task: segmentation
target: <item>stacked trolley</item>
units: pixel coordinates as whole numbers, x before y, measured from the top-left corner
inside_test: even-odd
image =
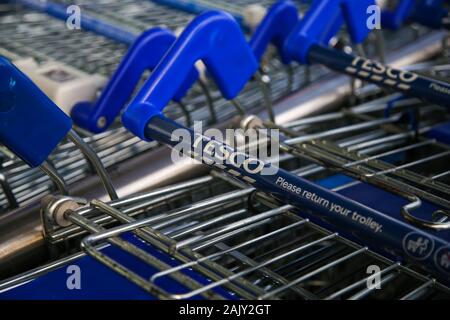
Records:
[[[104,29],[89,31],[72,31],[65,28],[63,21],[50,17],[44,12],[31,10],[15,5],[7,5],[1,17],[3,34],[0,44],[2,54],[26,69],[39,69],[39,63],[56,68],[55,73],[73,71],[65,69],[69,67],[83,72],[82,78],[92,84],[99,91],[105,80],[90,82],[93,77],[110,77],[126,52],[126,48],[138,33],[152,26],[157,26],[167,21],[175,22],[170,27],[174,29],[183,26],[191,19],[192,15],[147,1],[138,4],[134,1],[117,3],[105,1],[100,18],[107,19],[103,15],[109,12],[111,16],[103,23],[118,25],[128,42],[124,44],[111,34],[103,35]],[[53,184],[37,170],[30,170],[20,161],[16,161],[11,153],[5,151],[5,160],[2,172],[2,209],[6,211],[35,203],[38,198],[54,190]],[[167,111],[173,118],[183,122],[211,119],[211,123],[222,122],[237,113],[236,108],[223,98],[214,86],[210,90],[210,97],[205,96],[204,91],[196,85],[184,103],[184,107],[172,104]],[[112,126],[110,131],[86,138],[103,160],[106,167],[112,170],[118,163],[138,155],[155,147],[130,136],[124,129]],[[290,92],[322,78],[325,72],[319,67],[294,67],[294,71],[282,66],[276,56],[264,67],[271,80],[271,100],[276,101]],[[78,153],[76,157],[66,150],[74,147],[70,145],[60,147],[62,151],[54,165],[70,185],[92,175],[87,164],[76,160],[83,157]],[[260,85],[252,82],[238,100],[243,109],[253,109],[266,103]],[[406,42],[413,40],[417,34],[416,30],[407,29],[401,31],[403,35],[386,42],[386,51],[392,50]],[[88,14],[96,17],[96,8],[86,7]],[[138,7],[150,14],[135,16]],[[139,23],[139,28],[133,26],[132,22]],[[30,66],[30,58],[35,61]],[[84,137],[87,132],[80,132]],[[418,31],[420,35],[426,31]],[[82,2],[80,7],[85,10]],[[293,73],[293,79],[288,75]],[[61,157],[67,160],[61,162]],[[48,67],[42,71],[47,72]]]
[[[233,80],[237,75],[210,69],[202,75],[207,85],[196,85],[182,103],[171,103],[163,115],[153,110],[145,128],[140,126],[134,113],[145,101],[161,111],[183,81],[174,80],[170,92],[163,92],[164,82],[171,83],[171,67],[182,76],[189,74],[189,66],[164,65],[173,57],[184,54],[185,41],[203,26],[198,21],[212,17],[225,20],[224,27],[246,51],[247,41],[225,14],[204,13],[190,23],[152,74],[142,76],[122,117],[125,125],[137,138],[115,121],[107,131],[91,135],[84,130],[66,128],[71,143],[61,142],[41,168],[50,178],[25,164],[5,149],[3,184],[5,211],[29,203],[58,188],[61,195],[46,196],[40,206],[44,238],[53,258],[50,263],[6,280],[0,284],[3,298],[224,299],[449,299],[450,237],[449,169],[446,164],[450,155],[448,130],[450,119],[447,103],[429,103],[407,95],[411,92],[435,102],[439,93],[424,91],[419,87],[400,88],[407,96],[352,80],[350,95],[339,111],[298,119],[280,124],[274,101],[328,74],[323,67],[290,65],[283,57],[284,46],[278,46],[280,57],[257,61],[249,47],[247,64],[241,65],[243,78]],[[263,144],[279,145],[281,176],[273,181],[216,163],[209,174],[143,193],[118,197],[105,170],[140,154],[157,150],[158,142],[173,145],[168,139],[172,131],[198,120],[223,123],[237,113],[239,121],[228,123],[246,129],[278,129],[281,135],[276,141],[266,136]],[[83,31],[77,40],[102,41],[102,51],[50,58],[60,61],[75,59],[82,70],[111,76],[126,48],[104,37]],[[108,13],[92,5],[78,3],[93,16],[131,32],[141,32],[150,22],[136,11],[137,1],[116,2],[108,0],[103,4],[116,9]],[[431,77],[430,86],[445,86],[449,78],[448,53],[444,49],[438,58],[408,66],[408,73]],[[335,50],[350,50],[346,43],[353,41],[357,52],[381,57],[380,39],[375,36],[365,48],[357,36],[336,35],[343,22],[341,17],[334,17],[336,24],[324,38],[335,43]],[[67,186],[97,172],[111,200],[67,196]],[[2,21],[13,27],[17,20],[35,23],[45,15],[20,8]],[[67,273],[71,267],[83,270],[83,290],[68,290]],[[317,188],[318,194],[310,192],[307,196],[314,205],[290,195],[288,191],[299,194],[298,182]],[[172,28],[183,26],[193,16],[168,8],[169,0],[161,10],[177,15]],[[374,212],[381,220],[345,211],[346,205]],[[14,60],[19,50],[8,41],[5,52]],[[253,77],[252,62],[263,62],[259,76]],[[136,10],[132,20],[122,17],[121,10]],[[53,52],[40,57],[32,50],[23,55],[47,60]],[[20,158],[35,166],[34,158],[19,152]],[[221,3],[201,1],[199,5],[221,7]],[[280,177],[293,178],[290,191]],[[56,28],[50,38],[43,32],[38,36],[55,42]],[[163,1],[147,2],[144,6],[160,6]],[[295,29],[286,40],[295,44]],[[319,194],[333,195],[334,203]],[[12,41],[29,41],[28,35]],[[260,112],[266,120],[250,115]],[[198,159],[193,148],[188,155]],[[236,97],[249,79],[251,83]],[[323,63],[317,51],[313,57]],[[372,284],[380,278],[379,286]]]
[[[93,77],[110,77],[126,52],[126,45],[115,39],[87,31],[71,31],[65,28],[64,23],[43,13],[9,5],[2,16],[1,53],[19,65],[25,64],[24,68],[39,68],[39,64],[46,66],[50,60],[50,67],[56,67],[55,74],[61,70],[68,73],[67,67],[74,68],[84,73],[82,77],[88,81]],[[11,195],[2,202],[5,211],[35,202],[36,199],[52,190],[54,186],[38,171],[28,169],[22,162],[12,159],[4,163],[4,194]],[[179,105],[173,105],[168,112],[176,120],[186,122],[192,122],[196,120],[205,120],[224,121],[236,113],[235,108],[222,98],[215,88],[210,88],[213,102],[209,102],[202,89],[195,86],[181,111]],[[86,141],[90,143],[102,159],[106,167],[140,154],[155,147],[141,142],[116,125],[103,134],[86,137]],[[145,16],[146,20],[139,23],[141,27],[130,36],[128,41],[132,41],[137,34],[152,26],[162,25],[162,21],[171,21],[175,23],[169,27],[174,29],[187,23],[192,16],[183,12],[155,5],[148,1],[139,4],[150,14]],[[61,146],[61,155],[55,154],[55,166],[70,185],[90,175],[89,167],[84,163],[77,161],[78,153],[75,158],[69,150],[74,147],[70,145]],[[272,70],[277,73],[270,73],[272,81],[272,99],[277,99],[287,94],[287,88],[296,89],[302,84],[301,74],[296,76],[291,85],[286,85],[286,70],[279,67],[279,63],[274,58]],[[134,31],[129,24],[131,20],[140,21],[132,15],[136,10],[136,2],[127,3],[108,2],[104,4],[109,9],[104,11],[117,13],[112,17],[130,16],[135,18],[126,21],[128,28]],[[254,84],[249,86],[247,93],[241,99],[242,108],[256,107],[263,101],[260,86]],[[35,65],[28,67],[29,59],[33,58]],[[14,156],[7,152],[5,157],[7,161]],[[309,80],[316,80],[320,73],[316,74]],[[89,15],[96,10],[89,8]],[[34,187],[33,193],[28,186]],[[205,106],[213,103],[213,107]],[[86,136],[86,131],[80,133]],[[211,114],[211,108],[215,113]]]

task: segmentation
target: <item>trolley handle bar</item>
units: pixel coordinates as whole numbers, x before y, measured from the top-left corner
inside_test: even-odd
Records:
[[[356,78],[398,91],[405,93],[407,95],[419,98],[427,102],[443,106],[450,107],[450,84],[437,80],[421,76],[416,73],[395,69],[372,60],[352,55],[333,49],[317,45],[312,45],[309,51],[308,56],[310,63],[320,63],[337,72],[344,73]]]

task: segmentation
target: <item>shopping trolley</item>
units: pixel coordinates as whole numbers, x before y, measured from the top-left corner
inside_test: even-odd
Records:
[[[18,10],[2,17],[2,31],[6,34],[1,45],[8,51],[6,55],[15,60],[20,60],[26,57],[33,57],[38,61],[56,60],[89,73],[94,73],[109,76],[113,71],[125,51],[125,47],[118,43],[88,32],[72,33],[65,29],[63,23],[56,20],[49,19],[46,15],[23,10]],[[4,209],[8,210],[31,203],[38,197],[53,190],[52,184],[48,180],[39,170],[31,170],[24,164],[13,158],[8,162],[4,164],[5,192],[8,196],[9,204],[5,203]],[[107,168],[122,160],[127,160],[157,146],[146,145],[131,136],[122,129],[113,127],[108,138],[105,134],[90,137],[86,137],[87,142],[92,141],[94,149],[98,147],[97,151],[100,155],[105,154],[107,158],[102,159]],[[187,110],[182,111],[176,106],[168,113],[179,122],[207,119],[211,117],[210,109],[205,108],[205,96],[202,91],[196,89],[186,106]],[[68,173],[65,179],[69,182],[79,181],[90,174],[90,169],[82,162],[76,162],[74,156],[61,161],[63,155],[74,155],[66,151],[70,145],[63,146],[60,155],[55,162],[55,166]],[[220,99],[216,89],[212,94],[216,110],[215,116],[218,121],[228,118],[236,112],[232,107],[224,107],[226,102]],[[283,70],[275,74],[270,74],[273,80],[272,91],[274,98],[279,98],[286,93],[285,77]],[[260,90],[257,86],[249,87],[247,96],[241,104],[245,108],[256,105],[261,98]],[[155,19],[175,20],[168,15],[154,14]],[[294,84],[294,89],[300,85],[301,80],[297,78]],[[131,10],[127,4],[123,4],[122,10]],[[145,22],[159,24],[159,21],[148,20]],[[51,49],[56,45],[63,47],[59,50]],[[179,19],[180,23],[187,21],[187,18]],[[33,182],[31,192],[29,181]],[[64,162],[69,168],[63,167]],[[114,140],[118,144],[113,146]],[[149,14],[148,19],[154,16]],[[62,176],[67,174],[61,171]],[[80,45],[84,48],[79,50]],[[190,116],[191,120],[185,119]],[[116,4],[115,9],[120,5]],[[180,13],[182,17],[186,16]]]
[[[47,21],[46,17],[34,14],[28,13],[26,15],[10,16],[5,17],[6,25],[11,27],[11,30],[7,28],[2,30],[4,30],[10,34],[16,34],[17,28],[16,30],[17,25],[23,26],[22,27],[23,36],[14,39],[15,41],[4,42],[4,45],[11,50],[21,52],[20,50],[29,48],[31,44],[29,40],[36,40],[32,45],[39,45],[39,47],[30,51],[27,51],[27,55],[35,56],[43,50],[47,50],[52,48],[52,43],[59,43],[59,40],[55,40],[55,34],[61,34],[61,38],[66,38],[67,34],[61,31],[61,25],[54,21],[54,25],[46,26],[52,30],[52,42],[48,43],[45,42],[45,35],[39,27],[38,23],[44,20]],[[28,189],[24,188],[29,184],[25,183],[28,180],[22,180],[23,175],[16,177],[19,171],[19,168],[26,168],[25,164],[17,163],[13,166],[14,170],[4,173],[4,191],[8,198],[10,205],[6,207],[8,209],[16,207],[18,203],[27,204],[29,203],[30,195],[32,201],[34,199],[33,194],[39,195],[38,189],[51,190],[52,186],[48,184],[41,186],[32,192]],[[62,51],[52,51],[52,53],[62,53],[62,54],[54,58],[61,59],[64,55],[64,59],[73,59],[71,60],[67,60],[67,63],[77,65],[76,61],[84,66],[94,67],[101,72],[102,67],[98,65],[97,61],[103,63],[117,59],[117,54],[115,57],[114,52],[119,52],[119,54],[123,54],[123,50],[118,50],[118,47],[113,47],[110,52],[106,50],[104,55],[97,55],[98,58],[94,64],[88,51],[86,57],[90,58],[86,62],[75,55],[63,53]],[[82,39],[81,43],[86,43],[99,42],[99,45],[103,47],[108,44],[108,47],[113,45],[113,43],[109,44],[103,38],[95,38],[89,34],[84,33],[83,37],[79,36],[73,35],[67,39],[68,44],[73,43],[67,47],[72,47],[75,43],[79,43]],[[47,181],[43,176],[37,176],[41,173],[38,171],[34,171],[27,174],[23,174],[34,177],[38,177],[37,181]],[[135,148],[133,147],[133,150],[147,150],[151,145],[142,146],[145,145],[134,140],[139,146]],[[245,97],[244,101],[252,101],[250,97],[256,97],[258,96],[256,92],[249,93],[249,97],[250,98]],[[41,59],[47,59],[50,51],[43,51],[44,55],[38,56]],[[38,37],[27,37],[30,35],[26,33],[27,29],[34,30],[32,34],[34,34]],[[280,78],[280,84],[279,88],[283,88],[286,86],[281,82],[285,79],[281,73]],[[14,192],[18,187],[19,191],[24,193],[18,193],[16,199],[14,199]],[[220,110],[226,110],[220,102],[217,109]],[[279,86],[272,85],[272,94]],[[120,141],[125,141],[131,137],[126,135]],[[89,169],[85,167],[84,174],[88,174]],[[80,175],[78,181],[82,179],[85,175]],[[117,147],[118,151],[123,145],[118,145]],[[7,163],[7,168],[13,164],[11,163]],[[124,132],[120,130],[116,130],[117,133]],[[135,154],[130,150],[130,156]],[[204,105],[203,99],[199,104]],[[103,139],[103,136],[99,136],[99,139]],[[111,141],[115,140],[113,135]],[[73,179],[68,176],[69,181]],[[95,137],[88,140],[95,140]],[[251,106],[256,103],[251,102]],[[244,106],[249,105],[245,102]],[[27,16],[31,14],[31,18]],[[16,180],[19,182],[15,184]],[[129,144],[133,146],[134,144]]]
[[[4,35],[1,40],[2,53],[17,62],[31,56],[40,63],[50,60],[54,60],[91,74],[109,77],[115,70],[126,49],[114,35],[120,35],[128,39],[125,43],[131,43],[138,33],[150,25],[160,25],[162,20],[177,21],[177,28],[189,20],[190,16],[174,10],[165,12],[160,6],[157,11],[151,1],[145,1],[137,14],[137,2],[133,1],[116,3],[107,0],[102,4],[103,12],[112,13],[112,17],[101,16],[97,10],[88,6],[88,14],[106,21],[95,20],[92,24],[99,27],[91,32],[71,32],[64,27],[64,23],[40,13],[10,6],[6,14],[2,16],[2,31]],[[9,202],[2,207],[6,211],[33,203],[36,198],[53,190],[53,186],[39,170],[29,170],[25,164],[18,162],[12,158],[5,166],[3,173],[4,179],[3,186]],[[263,102],[260,86],[255,83],[249,86],[240,99],[240,105],[246,110],[268,100],[276,100],[297,89],[323,77],[325,73],[321,68],[307,68],[304,73],[296,69],[287,72],[295,77],[286,78],[286,74],[278,59],[271,59],[270,64],[266,64],[264,73],[270,76],[270,99],[266,96]],[[186,106],[181,109],[175,105],[169,106],[167,113],[172,118],[185,123],[207,119],[223,121],[236,113],[234,107],[228,107],[216,89],[211,88],[211,97],[214,101],[215,113],[211,113],[211,108],[207,109],[204,105],[210,105],[208,97],[204,95],[204,90],[194,88],[193,93],[185,102]],[[120,133],[124,134],[115,148],[120,155],[120,159],[124,161],[155,147],[141,143],[120,129],[112,127],[110,141],[115,141]],[[76,166],[79,177],[70,176],[75,174],[72,169],[68,168],[69,176],[65,177],[68,182],[79,181],[90,175],[89,167]],[[115,163],[108,161],[115,155],[112,146],[105,152],[109,158],[104,160],[108,168]],[[106,30],[111,26],[120,25],[123,32],[101,33]],[[107,140],[103,134],[96,137],[86,137],[87,141]],[[121,151],[126,144],[127,139],[136,142],[128,145],[128,151]],[[71,164],[76,163],[69,158],[62,162],[58,157],[58,162]],[[148,5],[152,14],[142,16]],[[132,21],[141,21],[139,28],[133,26]],[[33,181],[33,190],[28,189],[29,181]],[[125,22],[118,17],[130,17]],[[99,29],[103,24],[109,23],[106,28]],[[103,148],[96,151],[103,154]],[[104,36],[96,36],[96,32]],[[30,180],[22,179],[28,176]],[[54,164],[63,169],[58,163]],[[60,48],[54,51],[55,46]]]
[[[89,31],[70,31],[65,28],[65,23],[34,10],[26,10],[20,6],[2,5],[1,53],[16,62],[27,60],[29,56],[36,60],[36,69],[31,68],[33,74],[41,70],[40,65],[50,61],[51,68],[63,64],[63,71],[70,71],[65,66],[70,66],[89,75],[110,77],[126,50],[124,45],[116,41]],[[45,244],[41,234],[42,227],[35,214],[38,209],[38,200],[44,195],[59,191],[56,186],[39,168],[32,168],[5,149],[2,171],[2,192],[1,197],[2,227],[11,230],[7,225],[23,226],[30,238],[16,237],[8,232],[2,234],[1,260],[5,262],[1,267],[12,266],[22,252],[37,252],[33,247],[44,248]],[[92,135],[75,127],[76,132],[95,150],[105,167],[113,176],[119,191],[124,195],[147,189],[153,185],[163,185],[183,177],[198,174],[197,169],[181,173],[179,168],[174,170],[172,164],[165,161],[158,143],[146,143],[114,124],[106,133]],[[71,141],[62,141],[60,146],[50,155],[48,161],[53,165],[74,194],[95,194],[101,197],[105,190],[98,187],[98,180],[92,168]],[[270,61],[271,70],[265,72],[271,77],[271,94],[274,101],[294,90],[324,76],[323,70],[317,68],[306,80],[301,73],[296,73],[292,83],[288,84],[285,71],[276,58]],[[212,120],[203,91],[194,87],[191,94],[187,97],[186,105],[192,120]],[[236,114],[236,109],[223,99],[214,86],[211,90],[216,110],[217,121],[222,122]],[[255,83],[247,86],[245,94],[241,98],[240,103],[245,110],[259,105],[262,100],[260,87]],[[180,107],[170,107],[167,115],[181,123],[186,122],[186,114],[180,112]],[[33,264],[41,263],[49,258],[45,249],[44,254],[37,256]],[[122,13],[137,11],[121,1],[124,5]],[[162,166],[167,172],[163,179],[152,166],[160,170]],[[118,26],[119,22],[110,19],[110,23]],[[114,8],[119,9],[120,3]],[[151,19],[151,15],[145,19]]]
[[[360,168],[361,163],[367,164],[369,160],[362,159],[356,155],[345,160],[347,154],[326,142],[315,141],[315,136],[282,141],[281,149],[306,158],[316,159],[318,163],[337,168],[360,180],[375,185],[406,199],[407,203],[401,205],[397,212],[386,215],[386,208],[380,208],[375,203],[366,207],[363,200],[355,201],[329,191],[309,181],[295,176],[259,159],[252,157],[214,139],[188,129],[166,118],[160,113],[181,82],[175,79],[174,73],[182,79],[191,63],[197,59],[208,59],[222,93],[229,98],[235,97],[243,86],[242,79],[248,79],[254,71],[253,59],[244,40],[221,38],[221,46],[234,45],[233,53],[239,56],[243,65],[236,65],[231,55],[224,59],[216,50],[214,41],[210,41],[207,50],[196,52],[184,42],[193,41],[198,34],[206,37],[209,31],[218,32],[216,28],[219,23],[228,36],[237,30],[231,19],[219,12],[208,12],[196,18],[177,41],[144,86],[123,115],[123,124],[143,140],[155,139],[187,154],[211,166],[217,166],[232,175],[291,204],[298,206],[338,225],[341,218],[343,230],[352,230],[351,235],[364,242],[379,240],[383,249],[396,256],[408,256],[421,263],[443,279],[447,273],[445,260],[448,253],[448,238],[445,230],[449,228],[449,223],[434,222],[417,217],[413,211],[427,210],[422,215],[448,215],[448,205],[445,194],[447,187],[432,181],[428,187],[438,191],[438,195],[417,188],[414,184],[423,182],[426,178],[407,173],[409,183],[389,179],[386,174],[394,173],[416,164],[442,158],[449,155],[445,145],[436,144],[444,150],[430,157],[397,167],[387,164],[378,164],[375,156],[375,168],[380,172],[374,172],[374,168]],[[397,90],[420,96],[448,108],[448,96],[445,91],[434,90],[434,86],[449,87],[446,82],[428,78],[424,78],[414,73],[408,73],[414,80],[408,82],[408,89],[399,85]],[[401,118],[389,115],[385,118],[355,124],[352,128],[359,129],[398,122]],[[307,32],[296,29],[286,41],[289,45],[297,33],[304,37]],[[421,199],[431,201],[436,206],[425,209]],[[337,53],[334,62],[339,65],[346,54]],[[185,130],[190,137],[172,135],[179,130]],[[184,64],[180,66],[174,58],[185,55]],[[410,120],[416,128],[420,117],[420,113]],[[264,174],[264,169],[272,169],[278,172],[272,175]],[[425,234],[416,225],[432,229]],[[325,136],[331,131],[317,133],[318,138]],[[167,82],[173,84],[172,91],[167,90]],[[299,143],[301,147],[292,147],[288,143]],[[301,143],[313,139],[312,145]],[[298,26],[310,25],[306,22],[301,22]],[[328,155],[323,149],[331,148]],[[348,160],[356,161],[347,166]],[[381,81],[370,79],[377,84]],[[421,130],[416,129],[416,137]],[[392,72],[387,71],[388,79]],[[443,115],[447,114],[444,107]]]
[[[280,298],[327,299],[398,298],[410,299],[427,298],[446,298],[450,292],[434,280],[375,254],[300,217],[291,206],[279,204],[276,200],[215,171],[210,175],[143,194],[107,203],[95,200],[89,202],[87,207],[84,200],[60,197],[46,199],[42,215],[49,222],[46,236],[52,244],[62,245],[91,233],[83,242],[86,251],[109,268],[104,268],[82,253],[74,255],[5,282],[0,286],[3,298],[140,298],[226,298],[230,299],[253,298]],[[79,266],[83,273],[83,291],[66,290],[67,266]],[[367,282],[379,275],[382,280],[382,290],[366,286]],[[296,172],[316,176],[315,171],[301,166]],[[367,275],[368,266],[378,267],[378,273]],[[292,167],[292,157],[281,162]],[[143,266],[140,260],[149,264]],[[347,182],[340,186],[345,189]]]
[[[449,290],[432,278],[426,277],[399,263],[391,261],[314,223],[304,216],[305,212],[286,204],[215,169],[209,175],[146,193],[110,202],[62,197],[51,197],[44,200],[42,213],[48,241],[58,250],[63,250],[71,242],[82,239],[82,247],[87,254],[77,254],[1,283],[2,298],[100,298],[231,299],[278,299],[282,298],[295,299],[444,299],[449,297]],[[340,132],[328,138],[336,137],[342,145],[368,155],[385,150],[387,143],[396,148],[390,155],[395,155],[415,146],[398,147],[394,140],[384,143],[374,141],[377,130],[364,125],[355,132],[353,114],[362,118],[384,113],[387,103],[392,97],[388,97],[341,112],[308,118],[286,125],[283,131],[310,130],[312,135],[318,124],[336,126]],[[281,167],[335,191],[350,195],[367,195],[355,188],[359,183],[310,160],[284,153],[279,161]],[[83,271],[83,290],[66,290],[67,269],[71,266],[78,266]],[[367,287],[379,275],[381,290],[376,285]],[[243,124],[256,123],[254,119],[244,119]],[[398,105],[393,111],[401,113],[404,106]],[[378,271],[368,274],[368,267]],[[328,224],[335,231],[337,226]],[[433,110],[425,110],[425,116]]]
[[[244,192],[237,195],[220,195],[215,199],[197,202],[190,207],[193,198],[201,196],[197,189],[188,189],[189,184],[206,186],[212,184],[211,176],[148,194],[105,204],[99,201],[88,202],[82,199],[60,198],[46,202],[43,214],[47,235],[51,242],[57,241],[58,235],[66,224],[71,223],[77,226],[69,229],[79,233],[82,228],[95,234],[83,240],[84,249],[91,255],[113,269],[156,297],[187,298],[202,296],[208,298],[230,297],[261,298],[286,297],[290,296],[308,298],[334,298],[341,297],[361,298],[370,294],[375,295],[378,291],[364,287],[369,277],[360,270],[361,277],[352,282],[341,282],[340,273],[330,272],[344,263],[347,271],[347,263],[357,267],[354,258],[375,259],[375,265],[387,266],[376,275],[382,274],[383,284],[406,279],[409,287],[402,292],[397,291],[393,296],[407,298],[445,295],[446,289],[433,280],[378,256],[366,248],[357,246],[333,233],[329,233],[307,220],[303,220],[297,215],[302,213],[288,205],[281,204],[270,195],[263,195],[252,188],[247,188],[233,179],[228,178],[219,173],[213,173],[213,178],[227,182],[232,187],[244,188]],[[109,251],[99,251],[94,246],[110,239],[112,244],[150,264],[153,274],[149,274],[149,268],[141,269],[142,265],[130,266],[130,261],[126,258],[117,263],[121,256]],[[186,202],[189,208],[171,212],[180,198],[156,201],[151,196],[160,196],[170,192],[185,188],[192,192]],[[110,238],[135,229],[140,238],[173,256],[178,262],[153,250],[131,236],[125,235],[122,239]],[[81,256],[77,255],[25,275],[26,280],[32,278],[46,270],[74,261]],[[297,228],[317,229],[319,233],[307,237],[285,232]],[[327,294],[309,292],[302,287],[305,282],[313,289],[322,284],[334,287],[326,289]],[[150,207],[156,208],[154,217],[145,218],[134,221],[127,214],[134,216],[147,215]],[[202,221],[199,226],[196,221],[188,220],[192,217],[214,215],[218,209],[217,215],[211,220]],[[270,229],[281,215],[288,217],[289,221],[281,225],[281,229]],[[107,230],[102,230],[103,226],[98,225],[105,221],[126,224]],[[332,281],[310,280],[323,273],[331,273]],[[161,216],[161,204],[172,206],[168,215]],[[399,119],[389,119],[361,126],[383,125]],[[342,246],[346,247],[342,251],[331,253],[326,251],[329,247]],[[185,248],[190,248],[196,246],[192,255],[188,249],[191,259],[183,258]],[[95,215],[99,211],[106,215],[93,222],[87,218]],[[234,251],[242,249],[250,251],[245,254],[251,256],[250,260]],[[236,237],[256,237],[239,243],[233,242]],[[257,254],[260,243],[265,240],[269,241],[268,245]],[[166,234],[175,234],[174,238],[181,239],[175,243],[166,238]],[[283,247],[290,240],[299,238],[301,242]],[[248,218],[234,222],[233,218],[242,214]],[[219,242],[231,240],[229,246],[216,246]],[[348,186],[334,185],[337,191],[346,190]],[[60,238],[68,245],[71,238],[65,235]],[[231,223],[222,228],[223,219],[231,219]],[[228,203],[238,198],[242,200],[235,206]],[[227,212],[219,211],[228,206],[236,211]],[[203,249],[207,252],[199,257],[194,253]],[[287,237],[272,243],[272,237]],[[175,279],[177,283],[171,283],[166,286],[168,278]],[[299,267],[297,261],[307,262],[305,266]],[[151,225],[151,230],[138,228]],[[190,237],[193,232],[200,232],[198,236]],[[276,265],[275,275],[270,269]],[[257,230],[261,230],[261,236],[257,237]],[[318,251],[327,253],[319,257]],[[436,218],[442,220],[446,217],[441,215]],[[259,227],[270,225],[268,230]],[[253,274],[263,272],[263,277]],[[219,261],[218,266],[209,262]],[[88,203],[89,207],[78,208]],[[217,228],[208,233],[210,227]],[[286,259],[292,259],[290,263],[286,263]],[[247,277],[252,277],[249,285]],[[219,252],[209,251],[218,248]],[[316,173],[317,167],[311,166]],[[133,272],[133,267],[137,267],[137,271]],[[106,254],[113,254],[113,259]],[[127,205],[133,206],[129,211]],[[384,278],[385,273],[391,276]],[[184,288],[180,290],[180,282]],[[259,243],[256,249],[254,243]],[[228,266],[224,271],[222,266]],[[356,182],[350,181],[351,186]],[[242,212],[243,204],[246,209]],[[445,224],[445,220],[438,223]],[[238,255],[238,262],[234,261]]]

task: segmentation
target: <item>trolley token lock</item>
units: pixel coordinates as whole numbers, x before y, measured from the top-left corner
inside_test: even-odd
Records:
[[[33,167],[40,166],[48,157],[58,144],[67,134],[71,130],[72,122],[70,118],[66,115],[46,96],[21,72],[11,63],[6,59],[0,56],[0,138],[5,145],[29,165]]]
[[[32,167],[40,167],[53,181],[61,193],[67,194],[67,188],[63,179],[58,173],[46,160],[62,140],[67,137],[81,150],[83,154],[96,170],[111,198],[116,199],[117,195],[108,174],[97,155],[72,128],[72,120],[60,109],[28,78],[7,59],[0,57],[0,141],[20,158]]]

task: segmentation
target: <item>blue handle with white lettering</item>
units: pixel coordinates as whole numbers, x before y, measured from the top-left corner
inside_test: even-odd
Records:
[[[202,60],[206,66],[209,73],[217,84],[224,97],[231,100],[238,95],[248,81],[258,69],[258,64],[238,25],[231,15],[218,11],[210,11],[202,14],[195,18],[186,28],[173,45],[122,115],[122,124],[141,139],[146,139],[145,130],[148,121],[154,116],[160,114],[181,87],[193,66],[198,60]]]
[[[294,29],[287,39],[285,45],[285,52],[291,55],[291,58],[301,63],[320,63],[338,72],[345,73],[357,78],[404,93],[435,104],[446,106],[450,106],[450,85],[444,82],[423,77],[411,72],[397,70],[367,59],[357,57],[326,47],[317,40],[317,35],[321,31],[312,28],[319,26],[318,20],[331,15],[329,9],[341,10],[342,3],[338,0],[328,1],[315,1],[311,10],[306,13],[304,17]],[[367,9],[366,5],[372,3],[368,0],[365,5],[355,5],[351,11],[344,13],[347,24],[352,21],[354,30],[362,30],[355,40],[361,40],[369,33],[365,20],[348,18],[352,16],[357,16],[359,11],[359,16],[365,16]],[[347,7],[354,2],[346,2]]]
[[[393,90],[401,92],[409,96],[413,96],[425,101],[450,108],[450,84],[437,80],[424,77],[412,72],[399,70],[385,66],[378,62],[363,58],[350,55],[343,52],[313,44],[308,54],[308,59],[312,62],[323,64],[329,68],[338,72],[345,73],[352,76]]]
[[[289,64],[290,60],[289,56],[285,54],[283,49],[284,41],[297,23],[299,18],[297,9],[295,5],[292,1],[280,0],[271,7],[261,23],[260,24],[255,31],[250,41],[250,45],[258,61],[261,60],[269,44],[272,43],[276,46],[283,63]]]
[[[71,115],[76,125],[92,132],[97,133],[105,131],[113,122],[130,99],[143,74],[147,70],[153,70],[158,64],[175,41],[176,37],[170,30],[158,27],[146,31],[137,39],[129,50],[98,99],[94,105],[88,102],[82,102],[74,106],[72,110]],[[187,76],[174,96],[173,100],[179,102],[185,96],[187,92],[198,79],[198,72],[193,66]]]
[[[5,58],[0,57],[0,141],[7,147],[28,164],[34,167],[41,165],[71,129],[72,125],[71,119],[62,111],[29,79],[24,74]]]

